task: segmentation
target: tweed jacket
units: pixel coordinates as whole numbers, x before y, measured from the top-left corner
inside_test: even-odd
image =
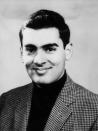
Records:
[[[50,113],[50,115],[45,126],[44,131],[98,131],[98,96],[79,85],[75,83],[71,80],[69,76],[67,76],[67,79],[63,88],[59,94],[57,99]],[[1,94],[0,103],[0,131],[26,131],[30,111],[32,94],[33,85],[32,83],[21,87],[17,88],[7,92],[2,95]]]

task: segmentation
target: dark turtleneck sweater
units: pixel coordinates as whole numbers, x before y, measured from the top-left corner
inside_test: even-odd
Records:
[[[55,82],[51,84],[41,84],[40,87],[35,83],[33,83],[34,87],[32,93],[32,100],[30,114],[29,118],[28,123],[27,131],[43,131],[43,130],[45,126],[50,113],[53,106],[62,88],[63,87],[66,80],[66,72],[61,79],[56,82]]]

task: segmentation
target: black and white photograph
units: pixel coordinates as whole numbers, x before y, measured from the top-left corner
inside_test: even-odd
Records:
[[[0,0],[0,68],[0,131],[98,131],[98,1],[96,0]]]

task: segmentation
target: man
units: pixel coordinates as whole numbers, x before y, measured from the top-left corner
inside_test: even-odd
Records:
[[[32,131],[98,131],[98,96],[77,84],[73,82],[66,72],[65,67],[66,62],[71,56],[72,51],[70,41],[70,31],[68,26],[61,15],[53,11],[47,10],[39,10],[31,15],[29,19],[22,27],[19,34],[20,38],[21,46],[21,52],[24,64],[31,79],[32,83],[29,84],[22,87],[19,87],[1,95],[0,102],[0,131],[27,131],[25,130]]]

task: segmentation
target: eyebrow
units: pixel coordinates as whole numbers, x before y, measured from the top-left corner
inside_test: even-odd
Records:
[[[58,44],[54,43],[47,43],[49,44],[42,45],[41,48],[50,47],[55,47],[53,46],[58,47]],[[29,47],[30,49],[30,47],[35,48],[37,48],[37,46],[33,44],[28,44],[24,46],[27,48]]]
[[[48,47],[55,47],[53,46],[58,47],[58,44],[54,43],[48,43],[50,44],[46,44],[42,46],[43,48]]]
[[[36,47],[36,46],[32,44],[28,44],[24,46],[27,48],[30,47]]]

